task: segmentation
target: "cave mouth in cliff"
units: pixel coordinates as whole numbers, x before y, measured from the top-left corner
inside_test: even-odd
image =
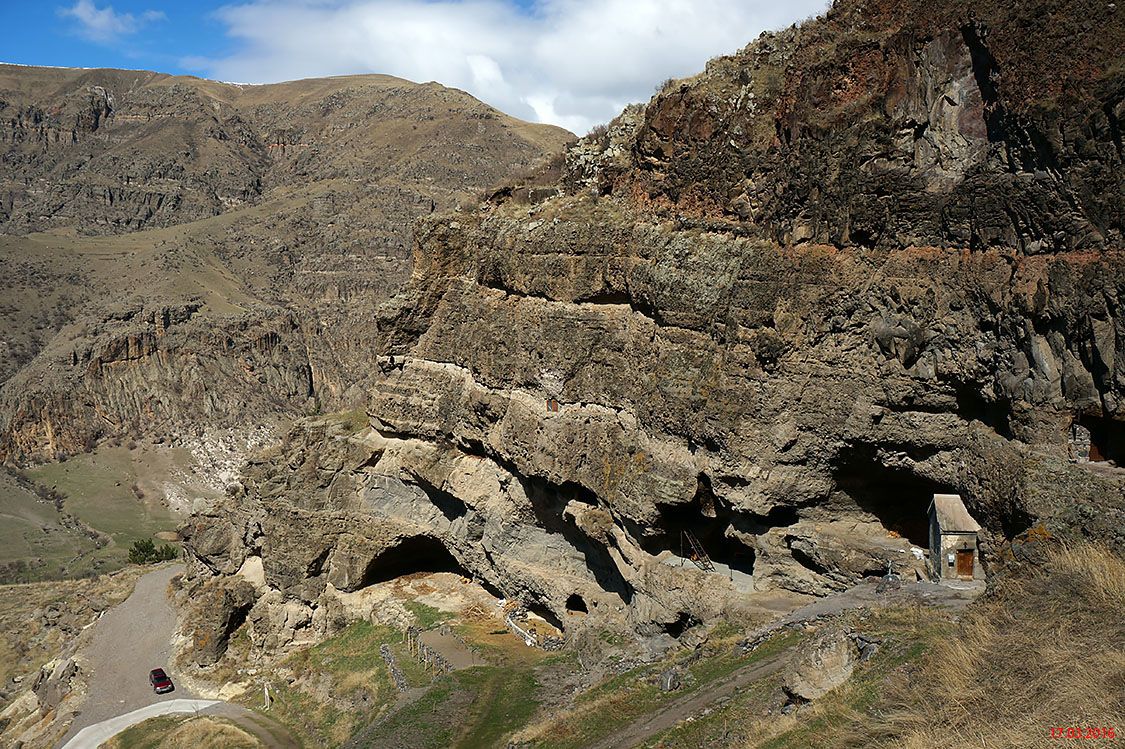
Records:
[[[696,543],[712,562],[727,566],[729,574],[737,573],[752,577],[756,555],[753,547],[741,541],[734,535],[738,518],[724,502],[713,493],[708,476],[700,474],[696,494],[691,502],[680,505],[668,505],[658,504],[659,518],[655,526],[635,535],[643,549],[656,556],[665,551],[671,551],[681,557],[689,559],[696,557]]]
[[[574,593],[567,598],[565,605],[566,611],[574,613],[588,613],[589,611],[587,604],[581,595]]]
[[[439,540],[426,536],[416,536],[405,539],[398,544],[379,553],[370,561],[365,570],[360,588],[389,581],[410,574],[424,572],[446,572],[458,574],[465,577],[472,577],[471,573],[465,569]]]
[[[1078,423],[1089,431],[1090,436],[1089,457],[1090,462],[1109,462],[1121,467],[1125,467],[1125,423],[1106,417],[1087,414],[1083,414],[1078,418]]]
[[[670,622],[665,622],[660,625],[664,632],[674,638],[679,638],[688,629],[700,623],[701,622],[689,612],[684,612],[680,612],[675,620]]]
[[[568,481],[558,485],[539,477],[530,476],[520,479],[540,526],[549,533],[561,535],[575,549],[582,554],[587,568],[594,579],[603,590],[616,594],[626,606],[631,604],[634,593],[632,586],[624,578],[604,544],[592,538],[576,524],[573,518],[568,518],[565,511],[568,504],[573,501],[596,507],[598,502],[595,494],[579,484]]]
[[[861,510],[876,517],[886,530],[896,533],[918,547],[929,548],[929,507],[935,493],[956,493],[956,489],[917,475],[908,470],[882,464],[876,447],[868,445],[847,447],[838,454],[833,475],[837,490],[845,495]]]

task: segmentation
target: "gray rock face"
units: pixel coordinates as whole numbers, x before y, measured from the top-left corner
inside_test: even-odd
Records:
[[[199,303],[168,306],[131,307],[81,332],[69,329],[58,336],[36,362],[7,381],[0,393],[0,454],[17,458],[78,451],[97,442],[102,435],[193,434],[195,428],[266,426],[284,412],[298,412],[311,406],[313,395],[312,373],[305,349],[292,347],[301,334],[295,315],[267,308],[228,319],[219,327],[211,319],[194,319]]]
[[[375,321],[382,357],[366,378],[371,429],[347,434],[322,419],[299,423],[281,448],[251,467],[231,543],[207,543],[196,552],[200,575],[227,574],[251,554],[262,556],[267,584],[265,623],[291,602],[312,608],[310,628],[330,628],[336,597],[403,571],[441,566],[472,577],[566,626],[568,598],[580,595],[592,623],[670,637],[743,610],[757,593],[780,589],[821,596],[888,569],[909,572],[909,546],[927,546],[926,510],[934,492],[959,492],[985,528],[984,548],[996,550],[1037,523],[1056,535],[1088,534],[1125,550],[1125,483],[1120,472],[1071,463],[1068,435],[1078,421],[1119,445],[1125,366],[1114,354],[1125,333],[1119,209],[1102,198],[1125,174],[1103,104],[1105,91],[1121,92],[1121,76],[1071,81],[1071,93],[1035,100],[1056,107],[1020,118],[1012,93],[1033,86],[1031,71],[1059,80],[1050,65],[1070,42],[1054,30],[1022,50],[995,23],[987,36],[959,2],[930,13],[903,1],[870,16],[851,3],[838,3],[827,20],[755,44],[615,122],[604,139],[583,140],[567,157],[562,189],[536,205],[500,195],[477,212],[431,218],[419,225],[412,281]],[[1085,39],[1074,48],[1082,59],[1108,60],[1106,50]],[[999,49],[1008,53],[1002,94],[994,89]],[[980,18],[995,21],[1024,11],[988,6]],[[197,519],[209,540],[225,514]],[[840,52],[822,67],[813,63],[827,46]],[[1068,4],[1060,30],[1084,12]],[[1062,141],[1040,142],[1056,124]]]
[[[241,579],[213,578],[191,590],[192,607],[192,616],[182,623],[181,627],[191,640],[190,658],[200,666],[212,665],[220,659],[225,652],[231,635],[245,620],[257,597],[256,592],[251,584]]]
[[[78,671],[78,667],[73,658],[68,657],[51,662],[41,670],[32,686],[32,690],[39,702],[41,713],[45,714],[56,707],[71,690],[71,680]]]

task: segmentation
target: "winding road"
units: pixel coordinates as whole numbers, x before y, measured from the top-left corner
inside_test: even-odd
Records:
[[[281,749],[297,745],[281,725],[241,706],[214,700],[203,700],[182,685],[171,662],[171,643],[176,627],[176,614],[168,598],[168,586],[172,579],[183,571],[183,565],[172,563],[140,577],[131,596],[123,603],[108,611],[95,623],[92,641],[77,654],[80,667],[89,675],[87,695],[78,708],[75,719],[61,744],[62,749],[93,749],[126,728],[155,716],[178,713],[200,713],[228,718],[253,733],[268,749]],[[148,683],[149,670],[163,667],[177,686],[175,693],[157,695]]]

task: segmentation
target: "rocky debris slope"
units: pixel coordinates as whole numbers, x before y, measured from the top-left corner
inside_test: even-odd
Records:
[[[910,547],[927,547],[927,507],[934,492],[958,492],[985,527],[982,558],[993,567],[1024,532],[1088,535],[1124,549],[1125,481],[1119,471],[1073,462],[1072,429],[1089,430],[1113,459],[1122,456],[1121,402],[1125,365],[1115,352],[1125,333],[1119,187],[1125,174],[1116,123],[1125,87],[1118,59],[1123,26],[1117,10],[1089,2],[1053,3],[1057,27],[1026,35],[1038,9],[987,4],[920,10],[913,2],[838,2],[825,18],[760,41],[661,93],[568,151],[563,175],[501,189],[480,212],[428,219],[418,229],[412,283],[377,319],[385,357],[370,384],[371,431],[347,439],[306,423],[250,474],[246,496],[197,519],[188,535],[198,585],[223,587],[247,556],[261,556],[268,590],[253,606],[277,612],[296,606],[313,628],[329,626],[333,590],[351,590],[439,559],[564,624],[575,595],[591,612],[583,621],[675,636],[778,590],[824,596],[865,576],[922,566]],[[1073,40],[1063,31],[1096,23],[1100,34]]]

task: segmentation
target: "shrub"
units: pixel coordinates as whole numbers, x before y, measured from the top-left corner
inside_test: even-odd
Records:
[[[586,137],[591,140],[605,144],[608,140],[608,126],[605,124],[597,124],[589,132]]]
[[[180,553],[175,547],[169,544],[165,544],[158,547],[151,540],[145,539],[134,542],[129,552],[128,558],[130,563],[137,564],[147,564],[176,559]]]

